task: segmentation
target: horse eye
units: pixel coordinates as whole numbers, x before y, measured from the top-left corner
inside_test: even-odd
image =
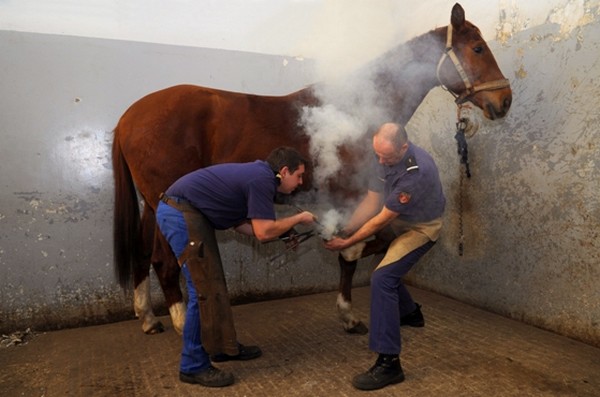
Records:
[[[478,47],[474,47],[473,50],[475,53],[479,54],[483,52],[483,47],[479,46]]]

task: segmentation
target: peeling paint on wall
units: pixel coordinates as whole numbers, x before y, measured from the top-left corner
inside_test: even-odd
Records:
[[[560,28],[559,33],[552,38],[556,41],[568,39],[574,32],[578,32],[579,28],[594,22],[600,14],[600,3],[596,0],[570,0],[559,6],[554,7],[549,10],[546,18],[546,24],[557,24]],[[500,16],[498,24],[496,28],[496,41],[504,45],[516,34],[534,27],[529,14],[525,14],[521,9],[525,4],[514,0],[500,2]],[[539,40],[539,37],[532,37],[532,40]]]
[[[412,131],[435,131],[435,136],[425,143],[433,149],[442,166],[445,185],[449,198],[446,228],[440,241],[425,264],[419,266],[410,278],[417,284],[495,312],[600,346],[600,290],[596,287],[600,282],[600,246],[598,242],[600,211],[599,192],[600,174],[599,166],[600,150],[598,146],[600,118],[598,110],[600,94],[600,19],[596,5],[593,19],[582,17],[582,9],[577,7],[560,12],[555,9],[549,18],[554,22],[516,32],[494,52],[508,76],[512,72],[513,105],[507,118],[500,123],[481,120],[479,132],[468,141],[473,177],[466,182],[463,193],[466,197],[462,215],[458,214],[458,179],[459,165],[453,153],[446,153],[439,142],[451,145],[453,110],[445,104],[444,93],[432,93],[426,107],[421,107],[411,122]],[[464,225],[465,251],[462,257],[456,255],[460,221]],[[439,113],[433,118],[429,108],[447,109],[445,121]]]

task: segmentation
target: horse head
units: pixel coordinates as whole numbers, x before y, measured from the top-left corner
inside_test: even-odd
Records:
[[[329,101],[344,114],[359,114],[362,125],[357,129],[366,139],[347,142],[337,147],[337,157],[344,168],[326,178],[325,183],[319,182],[320,187],[327,191],[330,197],[340,196],[337,202],[364,190],[366,177],[362,171],[368,167],[364,164],[372,157],[369,135],[381,124],[390,120],[404,124],[408,122],[424,98],[433,87],[441,85],[453,95],[459,105],[467,101],[482,109],[485,117],[492,120],[504,117],[509,110],[512,100],[512,93],[509,82],[502,74],[494,57],[477,27],[465,19],[464,9],[458,3],[452,8],[450,25],[427,32],[389,50],[369,63],[345,80],[344,90],[334,91],[337,95],[326,95],[324,102],[318,101],[309,103],[307,107],[324,107]],[[318,124],[327,112],[317,112],[314,123],[316,132],[325,134],[329,133]],[[317,96],[322,92],[327,92],[327,86],[316,85],[313,89]]]
[[[444,35],[445,29],[445,50],[437,65],[437,76],[440,84],[455,96],[457,105],[468,101],[481,108],[485,117],[492,120],[504,117],[510,108],[512,100],[512,93],[509,82],[502,74],[491,51],[482,37],[478,28],[466,20],[464,10],[457,2],[452,9],[451,18],[451,24],[444,28],[438,29],[440,34]]]

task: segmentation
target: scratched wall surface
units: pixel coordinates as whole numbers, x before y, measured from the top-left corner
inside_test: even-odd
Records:
[[[278,95],[291,92],[310,83],[312,62],[292,58],[239,52],[26,33],[0,31],[1,108],[0,139],[0,276],[0,333],[30,327],[64,327],[132,317],[132,297],[124,294],[116,284],[113,276],[112,235],[113,184],[110,151],[113,127],[129,105],[147,93],[175,84],[190,83],[238,91]],[[251,244],[242,240],[242,248],[227,250],[232,254],[247,255],[243,244]],[[162,293],[155,287],[152,294],[159,308],[162,300]],[[265,247],[263,255],[269,255],[276,247]],[[289,279],[278,288],[289,288]],[[235,291],[241,290],[234,281]],[[228,272],[238,274],[232,267]]]
[[[469,141],[470,163],[473,175],[460,186],[460,167],[454,144],[454,110],[445,97],[449,94],[438,90],[431,93],[410,122],[410,130],[417,141],[430,148],[441,163],[448,202],[445,229],[442,238],[425,262],[418,266],[410,278],[416,284],[505,315],[600,346],[600,201],[600,146],[600,24],[598,3],[566,29],[559,10],[548,17],[549,23],[518,32],[493,43],[493,50],[513,90],[513,104],[509,115],[501,122],[482,121],[478,111],[468,113],[479,129]],[[461,222],[464,238],[464,256],[458,256]],[[418,133],[433,130],[433,135]]]

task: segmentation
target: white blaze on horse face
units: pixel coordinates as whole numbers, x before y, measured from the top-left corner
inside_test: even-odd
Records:
[[[154,314],[151,306],[149,277],[148,277],[136,287],[134,291],[134,309],[136,316],[142,320],[142,328],[145,333],[150,333],[156,328],[159,323]]]

